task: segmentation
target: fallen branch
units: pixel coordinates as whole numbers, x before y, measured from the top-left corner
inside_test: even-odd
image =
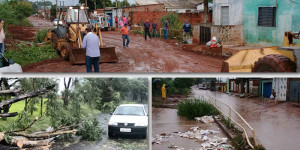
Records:
[[[4,90],[0,91],[0,96],[7,95],[15,96],[16,95],[21,92],[21,90],[13,89],[11,90]]]
[[[22,136],[28,138],[34,138],[41,139],[50,138],[58,135],[67,134],[69,133],[76,134],[77,130],[75,129],[71,130],[65,131],[60,131],[52,133],[48,133],[32,134],[20,133],[16,132],[12,132],[11,135],[16,136]]]
[[[17,146],[20,148],[28,148],[35,147],[44,146],[48,146],[54,139],[55,138],[50,138],[45,140],[29,141],[23,141],[21,140],[17,142]]]
[[[9,117],[14,117],[18,115],[18,113],[16,112],[12,112],[14,113],[0,113],[0,117],[4,118]]]
[[[12,132],[19,132],[24,131],[29,128],[37,121],[38,121],[38,117],[36,117],[28,126],[22,129],[16,130]]]
[[[52,86],[49,86],[38,91],[28,93],[15,97],[11,99],[6,100],[0,103],[0,109],[3,109],[4,106],[12,104],[19,101],[23,100],[27,98],[37,97],[38,96],[46,93],[55,87],[55,85],[50,85]]]

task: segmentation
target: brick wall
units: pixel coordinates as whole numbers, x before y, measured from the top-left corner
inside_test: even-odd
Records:
[[[161,25],[160,24],[160,18],[168,14],[170,12],[162,11],[137,11],[133,12],[130,12],[129,14],[132,20],[132,25],[136,24],[140,25],[141,23],[142,18],[144,23],[146,19],[149,19],[149,22],[152,24],[154,20],[156,20],[160,29]],[[204,14],[202,13],[179,13],[179,19],[183,21],[184,22],[185,20],[189,20],[189,22],[193,25],[203,23]],[[208,22],[212,22],[212,13],[210,12],[208,16]]]
[[[217,37],[217,38],[222,44],[223,45],[237,45],[242,44],[244,40],[243,37],[243,25],[230,25],[228,26],[212,26],[211,29],[211,37]]]
[[[143,12],[159,12],[164,11],[164,4],[155,4],[151,5],[145,5],[141,6],[127,7],[123,7],[122,9],[122,13],[123,15],[128,14],[131,12],[138,12],[136,11]]]

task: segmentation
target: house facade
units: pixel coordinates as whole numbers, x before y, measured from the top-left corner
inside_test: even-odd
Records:
[[[244,35],[244,42],[252,44],[258,44],[270,46],[281,46],[283,42],[284,33],[287,31],[299,32],[300,28],[300,0],[243,0],[243,13]],[[295,40],[294,43],[299,43],[299,40]]]
[[[214,0],[213,3],[213,24],[216,25],[242,25],[243,21],[243,1],[241,0]]]

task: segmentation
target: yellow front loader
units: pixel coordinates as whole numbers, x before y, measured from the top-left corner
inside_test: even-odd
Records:
[[[275,46],[277,47],[269,47],[258,49],[249,49],[240,51],[223,62],[222,65],[221,72],[241,72],[239,73],[248,72],[298,72],[298,66],[300,66],[300,43],[294,45],[294,39],[300,39],[300,33],[285,32],[283,42],[283,47]]]
[[[61,57],[65,59],[65,60],[69,60],[71,64],[85,64],[85,60],[86,52],[82,47],[82,41],[85,34],[85,30],[90,24],[86,11],[87,8],[80,6],[76,6],[72,7],[60,8],[60,11],[58,21],[61,19],[63,23],[62,25],[58,24],[57,29],[49,30],[47,34],[46,41],[51,42],[52,46],[57,50]],[[100,27],[96,27],[95,32],[99,36],[101,45],[100,48],[100,62],[118,62],[118,58],[115,52],[115,47],[107,47],[103,45]]]

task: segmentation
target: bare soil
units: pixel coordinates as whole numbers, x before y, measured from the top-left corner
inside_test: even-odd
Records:
[[[195,52],[181,50],[180,45],[176,44],[176,40],[167,40],[157,39],[145,40],[143,36],[139,35],[130,35],[130,41],[129,48],[123,48],[122,43],[122,39],[121,34],[113,31],[107,32],[102,32],[104,46],[105,45],[108,47],[116,47],[116,52],[119,59],[119,63],[104,63],[100,64],[100,72],[123,72],[127,73],[132,72],[220,72],[221,68],[222,58],[210,56],[205,56]],[[48,60],[24,66],[23,69],[24,72],[86,72],[85,65],[72,65],[68,62],[60,58],[58,59]]]

